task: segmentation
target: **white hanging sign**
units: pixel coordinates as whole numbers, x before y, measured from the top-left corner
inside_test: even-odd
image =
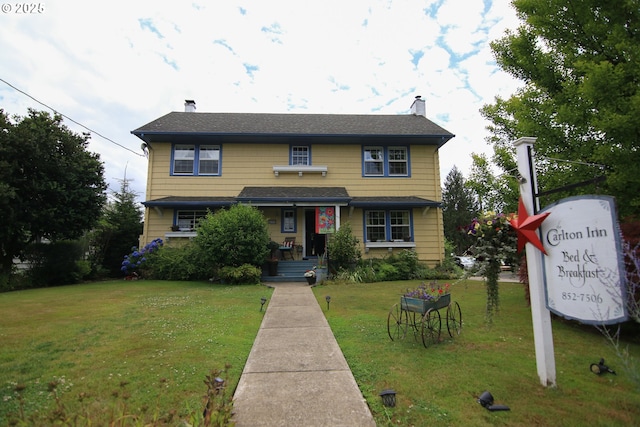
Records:
[[[609,196],[580,196],[567,198],[545,208],[542,212],[551,212],[540,227],[543,243],[547,254],[544,258],[544,268],[546,303],[548,310],[569,319],[574,319],[589,324],[613,324],[625,321],[627,317],[625,308],[626,294],[624,267],[621,245],[621,235],[617,223],[614,199]]]

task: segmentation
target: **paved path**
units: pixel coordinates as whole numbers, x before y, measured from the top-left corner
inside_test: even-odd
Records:
[[[238,427],[275,426],[324,426],[375,427],[375,422],[321,309],[309,286],[304,283],[273,284],[274,291],[234,396],[234,420]]]

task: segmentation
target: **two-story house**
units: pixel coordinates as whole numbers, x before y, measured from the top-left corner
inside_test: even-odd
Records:
[[[295,237],[294,257],[310,257],[323,252],[328,232],[349,221],[355,236],[360,240],[363,257],[381,257],[402,249],[415,249],[420,260],[432,266],[443,259],[444,251],[440,175],[438,149],[455,136],[426,118],[424,100],[417,96],[408,115],[275,114],[231,113],[195,113],[195,101],[185,101],[185,112],[171,112],[133,131],[143,142],[143,148],[148,154],[148,178],[146,192],[144,229],[140,244],[145,244],[158,237],[170,242],[195,236],[195,223],[210,210],[215,211],[239,202],[258,207],[267,219],[271,239],[279,243]]]

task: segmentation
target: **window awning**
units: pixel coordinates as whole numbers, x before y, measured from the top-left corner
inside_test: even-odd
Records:
[[[442,207],[442,203],[415,196],[394,196],[350,197],[345,187],[245,187],[237,197],[206,197],[170,196],[143,202],[145,207],[168,208],[182,208],[201,209],[227,207],[237,203],[248,203],[257,206],[290,206],[294,205],[307,206],[340,205],[366,209],[395,208],[400,209]]]
[[[163,198],[142,202],[143,206],[150,207],[175,208],[198,208],[202,209],[210,207],[213,208],[226,207],[238,202],[234,197],[199,197],[177,196],[169,196]]]
[[[319,205],[329,204],[334,205],[347,205],[352,199],[344,187],[245,187],[236,199],[238,202],[247,203],[251,203],[256,205],[265,204],[296,204]]]
[[[414,208],[437,207],[441,207],[442,203],[415,196],[385,196],[381,197],[353,197],[349,205],[350,206],[360,208]]]

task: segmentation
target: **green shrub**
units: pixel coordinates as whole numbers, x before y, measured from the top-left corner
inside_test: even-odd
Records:
[[[390,257],[389,262],[391,264],[398,270],[398,280],[406,280],[418,278],[419,265],[420,265],[416,251],[410,250],[403,250],[397,255]]]
[[[398,268],[391,264],[387,263],[381,265],[377,272],[377,281],[387,281],[402,280]]]
[[[238,267],[226,266],[220,269],[219,273],[220,279],[226,283],[235,284],[255,284],[260,283],[261,269],[249,264],[244,264]]]
[[[85,263],[79,263],[83,257],[83,245],[77,241],[60,241],[48,243],[37,243],[30,245],[26,252],[26,260],[31,266],[28,272],[31,287],[48,286],[56,286],[77,283],[83,279],[88,273]]]
[[[199,247],[192,243],[188,243],[180,246],[163,246],[150,257],[145,262],[143,273],[144,277],[162,280],[207,280],[212,276],[214,270],[212,264],[207,262]]]
[[[361,253],[359,245],[359,240],[353,235],[350,223],[344,223],[336,233],[332,235],[327,244],[330,261],[332,263],[332,267],[336,270],[353,268],[361,258]]]
[[[77,260],[75,263],[75,268],[72,273],[72,277],[75,282],[79,282],[83,280],[91,275],[92,269],[90,261],[86,260]]]
[[[268,254],[269,237],[266,219],[259,210],[251,206],[238,204],[228,209],[220,210],[214,214],[210,213],[198,223],[197,234],[194,240],[208,260],[217,267],[229,266],[239,267],[243,264],[250,264],[256,266],[262,265]]]

